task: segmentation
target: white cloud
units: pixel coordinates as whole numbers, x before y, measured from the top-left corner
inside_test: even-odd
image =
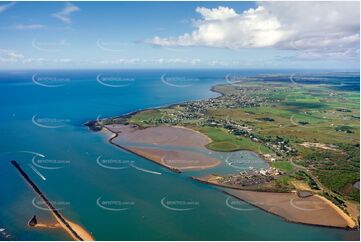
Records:
[[[48,64],[48,60],[44,59],[46,58],[39,57],[37,58],[26,58],[22,60],[22,64]]]
[[[24,55],[12,50],[4,49],[0,49],[0,62],[7,63],[14,63],[20,61],[22,61],[25,57]]]
[[[221,7],[210,9],[202,7],[196,8],[196,12],[200,14],[202,18],[195,22],[195,30],[190,33],[186,33],[177,37],[170,37],[162,38],[157,36],[145,42],[161,46],[203,46],[235,49],[248,48],[271,47],[282,49],[290,49],[302,51],[306,54],[311,53],[319,55],[335,53],[335,56],[359,56],[359,50],[360,6],[358,2],[262,2],[255,8],[251,8],[241,13],[237,13],[234,9],[226,7]]]
[[[197,7],[196,10],[196,12],[200,13],[205,20],[223,20],[234,17],[239,16],[232,8],[225,7],[221,7],[210,9],[203,7]]]
[[[169,65],[174,64],[187,64],[196,65],[201,63],[201,59],[191,59],[171,58],[167,58],[169,59],[163,58],[146,59],[142,58],[130,58],[126,59],[122,59],[104,60],[96,61],[97,64],[106,64],[106,65],[110,64],[115,65],[130,65],[145,64],[150,65],[161,64],[161,65],[165,64]]]
[[[166,46],[196,46],[223,47],[235,49],[257,47],[264,47],[271,46],[281,41],[287,34],[287,32],[281,29],[281,26],[277,18],[267,13],[264,7],[260,6],[257,8],[246,11],[241,14],[236,14],[234,10],[228,8],[220,7],[216,9],[197,8],[197,12],[201,13],[203,19],[198,21],[197,25],[197,29],[190,34],[187,33],[181,36],[174,38],[164,38],[156,37],[149,41],[151,44]]]
[[[0,5],[0,13],[5,11],[10,8],[16,4],[15,2],[11,2],[11,3]]]
[[[76,6],[75,5],[70,3],[66,3],[65,8],[64,8],[59,12],[52,15],[53,16],[57,18],[67,24],[71,24],[72,21],[71,20],[70,16],[72,13],[80,10],[80,8]]]
[[[14,26],[15,29],[22,30],[28,30],[41,29],[45,29],[46,27],[45,25],[37,24],[18,24]]]

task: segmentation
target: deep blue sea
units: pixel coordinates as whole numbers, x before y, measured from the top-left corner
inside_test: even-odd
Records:
[[[98,240],[347,240],[357,238],[358,232],[289,223],[276,216],[267,213],[246,204],[237,204],[247,209],[235,210],[226,205],[227,196],[216,188],[191,180],[188,173],[176,174],[153,163],[108,144],[105,134],[91,132],[84,125],[85,121],[119,115],[141,109],[168,105],[186,101],[214,97],[220,94],[209,91],[212,85],[225,83],[225,76],[235,70],[188,70],[168,71],[156,70],[98,71],[81,70],[77,71],[0,71],[0,138],[0,240],[70,240],[69,236],[60,229],[31,228],[27,226],[27,222],[33,215],[37,215],[39,223],[52,222],[51,216],[39,199],[11,165],[9,160],[16,159],[47,196],[66,218],[83,226]],[[132,168],[118,169],[107,169],[96,163],[99,157],[113,161],[132,161],[144,171]],[[292,73],[291,71],[248,70],[236,71],[239,76],[253,76],[259,74]],[[245,151],[244,156],[257,163],[261,158]],[[173,204],[173,210],[168,208],[163,204]]]

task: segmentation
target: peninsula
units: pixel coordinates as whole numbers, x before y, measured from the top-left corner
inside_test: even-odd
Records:
[[[359,219],[359,188],[352,186],[359,181],[359,97],[357,91],[341,90],[331,85],[320,84],[317,76],[311,76],[308,82],[301,85],[291,81],[288,75],[277,74],[273,75],[261,75],[250,78],[226,78],[226,83],[211,88],[221,96],[206,100],[192,101],[167,107],[143,110],[126,115],[88,122],[87,126],[95,131],[104,130],[113,134],[109,140],[112,144],[146,158],[176,172],[185,171],[189,169],[204,169],[215,167],[224,161],[217,160],[194,149],[206,149],[221,152],[231,152],[241,150],[250,150],[262,156],[270,165],[270,169],[258,171],[250,170],[227,175],[213,174],[193,178],[199,181],[216,186],[232,196],[250,203],[264,210],[282,217],[288,221],[316,225],[346,228],[355,228]],[[261,206],[253,201],[261,199],[272,201],[270,206]],[[288,202],[295,201],[308,204],[303,210],[298,208]],[[312,211],[312,216],[304,216],[301,211]],[[305,192],[310,196],[298,196]],[[330,217],[330,220],[319,219]]]

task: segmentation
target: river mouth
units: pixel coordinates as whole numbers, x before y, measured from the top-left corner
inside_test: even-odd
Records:
[[[214,157],[222,161],[218,166],[204,170],[196,171],[187,170],[180,174],[176,174],[147,160],[109,144],[106,138],[88,131],[80,124],[97,116],[108,117],[141,109],[154,107],[214,96],[209,90],[212,85],[222,82],[222,77],[228,73],[207,71],[205,75],[213,77],[211,81],[197,83],[192,89],[182,93],[167,86],[163,87],[158,78],[161,74],[154,72],[133,71],[138,80],[128,87],[119,89],[101,89],[94,79],[96,75],[89,71],[79,71],[67,72],[73,81],[64,87],[52,89],[42,89],[29,83],[31,76],[21,75],[12,78],[20,81],[16,85],[9,82],[1,85],[0,92],[5,100],[11,100],[16,94],[17,102],[4,101],[1,118],[2,124],[1,134],[3,139],[1,152],[15,152],[1,156],[0,170],[0,187],[3,192],[0,201],[0,227],[15,240],[70,240],[67,234],[55,229],[30,229],[25,226],[29,218],[36,213],[41,221],[45,220],[47,211],[40,210],[32,205],[34,195],[20,179],[8,162],[12,159],[18,160],[51,200],[68,204],[62,211],[66,217],[87,229],[99,240],[288,240],[310,239],[315,240],[339,240],[358,237],[357,232],[314,227],[288,223],[274,216],[256,209],[252,205],[247,206],[249,211],[236,211],[226,206],[227,196],[216,188],[188,179],[192,176],[213,173],[230,174],[239,170],[225,163],[227,153],[211,152]],[[31,151],[45,155],[46,159],[65,161],[61,169],[38,169],[46,178],[45,182],[27,165],[32,163],[33,154],[19,153],[21,151]],[[65,120],[71,120],[68,126],[55,129],[47,129],[34,125],[30,120],[37,113],[47,117],[55,117],[60,113]],[[231,165],[247,169],[247,162],[231,162],[241,158],[259,160],[257,154],[247,151],[229,152]],[[112,162],[124,169],[108,169],[97,164],[97,160],[99,156]],[[118,211],[112,211],[101,208],[97,204],[99,197],[102,205],[113,204]],[[146,172],[130,167],[132,160],[137,167],[157,173]],[[172,208],[189,209],[182,211],[171,210],[162,206],[162,202]],[[193,151],[207,154],[207,148]],[[58,109],[54,110],[52,103],[57,105]],[[257,170],[256,162],[251,165]],[[266,165],[260,160],[260,167]],[[181,150],[183,147],[172,147]],[[154,88],[149,92],[149,86]],[[261,227],[263,233],[258,232]],[[7,237],[0,236],[0,240]]]

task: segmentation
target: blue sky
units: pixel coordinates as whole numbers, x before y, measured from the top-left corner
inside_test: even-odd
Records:
[[[359,3],[301,3],[285,2],[277,3],[245,2],[28,2],[0,2],[0,69],[118,68],[215,68],[310,69],[359,69]]]

